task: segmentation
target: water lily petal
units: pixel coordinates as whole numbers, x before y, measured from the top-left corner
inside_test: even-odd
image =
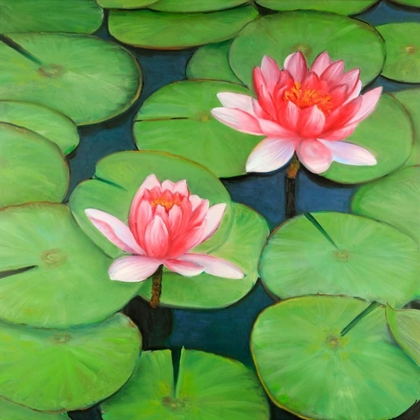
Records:
[[[322,74],[326,69],[326,68],[330,66],[332,62],[331,59],[326,51],[325,51],[318,55],[318,56],[313,63],[310,69],[310,71],[314,72],[319,76],[323,75]]]
[[[338,141],[343,140],[348,137],[353,133],[357,126],[357,124],[352,124],[341,128],[322,133],[322,140],[333,141]]]
[[[226,203],[220,203],[214,205],[210,207],[205,217],[205,226],[203,234],[200,243],[203,242],[212,236],[218,228],[222,220],[224,213],[226,209]]]
[[[171,271],[187,277],[195,276],[201,274],[205,269],[203,266],[193,262],[179,259],[164,260],[164,265],[167,269]]]
[[[351,143],[345,142],[332,142],[324,141],[320,140],[324,145],[332,151],[333,156],[333,160],[338,162],[344,164],[359,166],[371,166],[376,165],[377,161],[375,157],[372,153],[365,149],[357,145]]]
[[[312,172],[316,174],[322,173],[326,171],[330,166],[332,162],[333,158],[333,154],[331,150],[321,142],[317,140],[313,139],[306,139],[300,143],[297,149],[297,154],[299,159],[306,168]]]
[[[252,115],[254,114],[253,106],[252,102],[253,98],[250,96],[242,94],[227,92],[217,93],[217,96],[223,107],[240,109],[241,110]]]
[[[339,61],[334,62],[328,67],[325,70],[322,74],[321,77],[322,80],[326,81],[329,85],[334,86],[339,84],[344,74],[345,65],[343,60],[339,60]]]
[[[301,110],[299,119],[298,124],[298,130],[302,137],[307,138],[317,138],[322,132],[324,128],[325,122],[325,116],[323,112],[319,110],[317,106],[315,105]]]
[[[300,51],[289,55],[285,60],[284,65],[284,69],[288,71],[293,78],[295,82],[302,82],[308,70],[307,64],[305,58]]]
[[[169,243],[168,242],[169,233],[165,224],[161,217],[155,215],[152,220],[147,226],[145,232],[145,250],[147,255],[154,258],[161,259],[166,255],[168,248]]]
[[[359,110],[349,122],[350,123],[356,123],[361,121],[368,117],[374,110],[380,98],[382,91],[382,87],[378,87],[369,91],[361,96],[362,100],[361,106]]]
[[[260,127],[257,119],[252,115],[238,109],[228,108],[215,108],[211,110],[211,114],[218,120],[228,126],[238,131],[250,134],[259,135],[263,134]]]
[[[154,274],[160,265],[160,261],[144,256],[127,256],[116,259],[109,268],[108,273],[111,280],[116,280],[126,282],[139,282],[145,280]]]
[[[291,138],[296,137],[296,134],[277,123],[273,121],[262,119],[260,119],[259,122],[262,130],[267,137],[272,137],[288,139]]]
[[[265,83],[269,91],[273,91],[276,85],[279,80],[281,72],[279,67],[276,61],[272,58],[266,55],[262,58],[261,70],[264,76]]]

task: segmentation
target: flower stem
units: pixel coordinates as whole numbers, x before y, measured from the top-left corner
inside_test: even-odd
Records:
[[[300,167],[300,163],[296,155],[294,155],[290,164],[287,170],[287,174],[285,180],[286,204],[286,219],[292,218],[297,215],[296,208],[296,178]]]
[[[153,275],[152,280],[152,295],[150,303],[151,308],[156,308],[159,306],[161,293],[162,291],[162,276],[163,266],[161,265],[156,271]]]

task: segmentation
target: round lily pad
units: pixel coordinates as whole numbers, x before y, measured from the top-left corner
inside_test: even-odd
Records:
[[[123,307],[139,290],[138,283],[126,283],[110,280],[107,271],[113,261],[106,256],[86,237],[72,217],[68,208],[62,204],[34,203],[15,207],[8,207],[0,211],[0,288],[0,318],[8,322],[27,324],[38,327],[61,328],[101,321]]]
[[[219,308],[228,306],[238,301],[250,292],[258,278],[258,263],[261,250],[269,233],[266,221],[258,214],[244,205],[234,203],[234,222],[227,239],[219,248],[213,250],[208,254],[230,261],[242,269],[245,274],[244,279],[234,280],[212,276],[206,273],[192,277],[184,277],[166,270],[163,272],[161,304],[174,307],[184,307],[202,309]],[[149,300],[151,296],[152,281],[149,279],[143,283],[140,294],[144,299]]]
[[[404,351],[420,366],[420,311],[415,309],[407,310],[396,310],[389,306],[386,307],[386,315],[389,328],[394,338]]]
[[[391,95],[386,94],[382,95],[374,112],[365,120],[360,123],[353,134],[344,141],[356,144],[370,151],[376,158],[378,164],[371,166],[356,166],[341,164],[343,163],[333,162],[328,170],[321,175],[329,179],[340,183],[349,184],[362,183],[376,179],[393,172],[404,164],[412,152],[414,135],[411,121],[409,115],[399,101],[395,100]]]
[[[36,410],[51,411],[66,411],[86,408],[109,396],[118,390],[128,379],[132,373],[141,347],[141,336],[135,325],[125,316],[119,313],[101,323],[86,327],[63,330],[45,329],[37,329],[0,323],[0,335],[2,343],[0,350],[0,394],[10,400]]]
[[[236,7],[249,2],[249,0],[181,0],[183,1],[175,0],[161,0],[156,3],[148,7],[153,10],[160,11],[176,13],[201,12],[208,12],[227,9]]]
[[[251,338],[251,351],[260,378],[273,403],[303,418],[330,420],[381,420],[394,418],[406,410],[420,398],[420,370],[395,343],[386,326],[384,308],[380,306],[358,321],[346,335],[340,336],[343,329],[368,307],[370,303],[347,297],[309,296],[287,300],[270,307],[259,316],[254,326]]]
[[[23,32],[61,32],[84,33],[93,33],[101,26],[103,18],[103,11],[94,0],[44,0],[40,1],[26,0],[0,0],[0,33]]]
[[[143,352],[132,377],[124,387],[109,399],[101,404],[103,420],[131,420],[141,413],[145,418],[154,419],[177,420],[185,419],[216,420],[269,420],[269,410],[266,398],[253,372],[237,361],[201,351],[189,350],[182,349],[179,364],[179,372],[175,381],[171,354],[169,350]]]
[[[102,7],[106,8],[125,9],[134,9],[146,7],[155,3],[160,0],[96,0],[98,4]]]
[[[186,71],[187,77],[190,79],[210,79],[227,81],[240,84],[241,82],[235,75],[230,67],[228,59],[228,54],[231,43],[231,41],[227,41],[217,44],[210,44],[199,48],[193,55],[188,64]]]
[[[0,42],[0,95],[1,99],[29,101],[42,104],[59,111],[71,118],[79,125],[91,124],[111,118],[127,110],[138,97],[141,86],[141,73],[138,63],[128,51],[117,45],[92,36],[68,34],[14,34],[9,36],[20,48],[14,49]]]
[[[320,52],[327,51],[333,60],[344,60],[347,71],[356,68],[361,68],[361,80],[366,84],[375,78],[381,71],[384,59],[385,50],[383,40],[373,27],[361,21],[342,16],[312,11],[296,11],[270,15],[258,19],[246,26],[233,41],[229,55],[229,62],[236,76],[248,86],[252,86],[252,71],[255,66],[260,66],[264,55],[269,55],[282,67],[285,59],[288,55],[300,50],[305,56],[310,66]]]
[[[20,101],[4,101],[0,100],[0,121],[12,124],[29,129],[43,136],[49,140],[57,144],[64,154],[68,154],[76,148],[79,142],[79,137],[76,125],[69,118],[58,112],[38,104]]]
[[[313,10],[331,12],[344,15],[350,15],[360,13],[377,3],[380,0],[347,0],[343,1],[331,0],[325,0],[321,1],[317,0],[293,0],[292,2],[289,0],[257,0],[257,3],[262,6],[272,10],[282,11],[303,10]]]
[[[66,413],[53,414],[35,411],[0,398],[0,412],[5,419],[10,420],[68,420],[69,418]]]
[[[419,216],[420,202],[420,167],[409,167],[403,168],[388,176],[373,183],[365,185],[358,190],[352,200],[352,211],[357,214],[386,222],[395,227],[413,239],[420,245],[420,220]]]
[[[122,255],[122,251],[106,239],[93,225],[85,213],[85,209],[92,208],[104,211],[127,223],[130,206],[136,192],[147,176],[154,173],[161,182],[168,179],[174,182],[185,179],[191,192],[210,201],[210,204],[223,203],[227,204],[222,223],[217,231],[211,238],[195,249],[202,251],[210,250],[224,241],[231,227],[233,220],[232,206],[229,194],[223,185],[216,177],[202,166],[175,156],[157,152],[137,151],[125,151],[110,155],[100,161],[97,166],[94,178],[78,185],[70,198],[70,206],[79,224],[88,236],[102,249],[109,255],[115,258]]]
[[[36,201],[43,201],[60,202],[64,197],[68,188],[69,172],[66,161],[57,146],[45,138],[27,129],[0,122],[0,207]]]
[[[412,22],[402,22],[398,23],[391,23],[375,27],[385,40],[386,50],[386,60],[382,72],[382,76],[386,77],[393,80],[412,83],[420,83],[420,23]]]
[[[206,167],[219,177],[229,177],[246,174],[245,163],[250,153],[263,137],[246,134],[233,130],[215,119],[209,111],[221,105],[216,95],[221,92],[233,92],[247,95],[251,93],[245,88],[235,84],[216,81],[184,81],[165,86],[147,99],[135,118],[134,135],[138,149],[155,150],[172,153],[194,161]]]
[[[382,303],[387,303],[400,308],[415,297],[419,286],[420,268],[420,253],[414,241],[390,226],[365,218],[348,214],[331,212],[319,212],[300,216],[284,223],[270,238],[263,252],[260,267],[260,273],[266,287],[277,296],[284,298],[313,294],[348,295]]]
[[[420,8],[420,0],[390,0],[390,1],[401,5],[413,7]]]
[[[397,100],[401,102],[408,112],[410,114],[413,125],[414,131],[414,146],[410,156],[406,162],[404,166],[420,165],[420,109],[419,105],[420,101],[420,90],[418,87],[417,89],[403,90],[392,94]]]
[[[109,17],[109,30],[112,36],[124,43],[138,47],[154,49],[182,49],[212,43],[224,41],[234,37],[241,28],[256,18],[259,14],[253,6],[245,6],[224,11],[209,13],[177,14],[147,10],[131,11],[111,10]]]

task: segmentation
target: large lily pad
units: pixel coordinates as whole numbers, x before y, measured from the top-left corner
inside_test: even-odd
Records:
[[[0,101],[0,121],[12,124],[29,129],[43,136],[49,140],[57,144],[64,154],[68,154],[74,150],[79,142],[79,137],[76,125],[69,118],[58,112],[38,104],[28,102],[16,101]]]
[[[380,100],[374,112],[365,120],[360,123],[353,134],[345,140],[352,143],[362,146],[374,154],[377,160],[377,164],[373,166],[355,166],[342,164],[337,162],[333,162],[328,171],[321,175],[336,182],[351,184],[366,182],[383,176],[397,169],[403,165],[412,152],[414,135],[410,118],[403,106],[390,95],[385,94],[381,96]]]
[[[275,59],[282,68],[285,59],[288,55],[297,51],[302,51],[310,65],[321,52],[327,51],[333,60],[344,60],[347,71],[356,68],[361,68],[361,80],[366,84],[375,78],[381,71],[384,59],[384,44],[379,34],[369,25],[361,21],[337,15],[311,11],[297,11],[265,16],[256,20],[245,27],[233,41],[230,51],[229,60],[234,73],[248,86],[252,86],[252,71],[255,66],[260,66],[264,55],[268,55]]]
[[[420,83],[420,23],[412,22],[401,22],[399,23],[391,23],[378,26],[377,29],[384,39],[386,46],[386,60],[382,71],[382,75],[390,79],[403,82]]]
[[[150,97],[143,105],[136,117],[134,127],[134,133],[137,145],[139,149],[164,151],[190,159],[206,167],[219,177],[229,177],[246,174],[245,163],[253,148],[261,141],[262,137],[242,133],[231,129],[213,118],[210,110],[221,105],[216,93],[225,92],[233,92],[245,94],[251,94],[247,89],[235,84],[216,81],[186,81],[172,84],[164,87]]]
[[[277,296],[284,298],[314,294],[345,295],[363,298],[367,300],[389,303],[395,307],[401,307],[414,298],[419,287],[420,267],[420,253],[414,241],[390,226],[366,218],[342,213],[328,212],[312,213],[313,221],[302,215],[286,222],[271,236],[263,252],[260,267],[260,273],[266,287]]]
[[[102,323],[87,327],[62,330],[43,330],[0,323],[0,334],[2,345],[0,349],[0,394],[13,401],[34,409],[46,411],[66,411],[85,408],[109,396],[119,389],[128,379],[132,373],[141,347],[141,337],[138,330],[128,317],[121,314],[117,314]]]
[[[0,213],[0,318],[9,322],[28,324],[38,327],[61,328],[100,321],[123,307],[138,291],[139,285],[135,283],[127,283],[110,281],[107,271],[113,260],[104,255],[80,230],[67,207],[59,204],[43,203],[34,203],[21,206],[4,208]]]
[[[236,302],[248,294],[255,284],[258,278],[258,263],[261,250],[269,233],[267,224],[263,218],[252,210],[241,204],[234,204],[234,222],[227,239],[219,248],[212,250],[209,254],[232,262],[241,268],[245,274],[244,279],[234,280],[217,277],[207,274],[203,274],[192,277],[184,277],[172,272],[164,271],[162,285],[161,303],[168,306],[206,309],[226,307]],[[144,299],[150,299],[152,282],[150,279],[143,283],[140,294]]]
[[[170,350],[144,352],[138,361],[137,366],[132,377],[126,385],[112,397],[101,404],[103,420],[133,420],[138,415],[148,419],[179,420],[183,419],[218,420],[269,420],[269,410],[266,398],[253,372],[237,361],[212,354],[199,351],[182,349],[178,377],[174,381],[174,371]]]
[[[384,221],[395,227],[412,238],[420,245],[420,167],[408,167],[403,168],[388,176],[373,183],[365,185],[359,189],[353,198],[352,203],[352,212],[378,220]]]
[[[10,420],[67,420],[70,418],[66,414],[62,413],[58,414],[53,414],[35,411],[0,398],[0,412],[5,419]]]
[[[0,123],[0,207],[36,201],[43,201],[60,202],[64,197],[68,188],[69,174],[67,163],[57,146],[45,138],[27,129],[4,123]]]
[[[226,203],[227,207],[221,225],[215,234],[207,241],[197,248],[203,251],[212,249],[224,241],[231,227],[233,220],[232,206],[229,194],[221,182],[211,173],[201,166],[175,156],[157,152],[126,151],[113,154],[105,158],[98,163],[94,178],[78,185],[70,198],[70,206],[79,224],[92,240],[109,255],[115,258],[122,255],[122,251],[106,239],[93,225],[85,214],[85,209],[90,208],[98,209],[111,214],[123,221],[127,222],[131,202],[139,187],[148,175],[155,174],[160,181],[168,179],[174,182],[186,179],[191,192],[209,200],[211,204]]]
[[[111,10],[109,17],[109,30],[112,36],[124,43],[138,47],[154,49],[180,49],[223,41],[233,38],[241,28],[258,16],[256,9],[250,5],[229,10],[210,13],[176,14],[146,10],[133,11]]]
[[[65,34],[15,34],[8,36],[27,52],[22,53],[0,42],[0,98],[36,102],[59,111],[71,118],[79,125],[96,123],[113,117],[125,111],[138,97],[141,86],[141,73],[138,63],[128,51],[117,45],[92,36]]]
[[[0,33],[21,32],[61,32],[84,33],[93,33],[101,26],[103,18],[103,11],[94,0],[44,0],[40,1],[26,0],[0,0]]]
[[[251,338],[251,349],[260,379],[269,395],[275,404],[304,418],[328,420],[382,420],[394,418],[406,410],[420,398],[420,370],[394,342],[387,329],[383,307],[377,308],[362,319],[345,335],[341,337],[341,332],[348,324],[368,307],[369,303],[347,297],[318,296],[297,298],[284,301],[265,310],[256,321]]]
[[[154,10],[168,12],[177,13],[200,12],[208,12],[227,9],[235,7],[249,2],[249,0],[180,0],[161,0],[156,3],[150,6],[149,8]]]
[[[96,0],[99,5],[105,8],[128,9],[134,9],[146,7],[155,3],[160,0]]]

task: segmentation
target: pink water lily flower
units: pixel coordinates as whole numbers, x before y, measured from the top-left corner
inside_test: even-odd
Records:
[[[363,148],[351,143],[342,141],[352,134],[358,124],[372,113],[380,97],[382,91],[381,87],[373,89],[360,96],[362,84],[360,80],[360,69],[354,69],[345,73],[343,60],[332,62],[327,52],[320,53],[309,70],[305,59],[300,51],[286,57],[283,71],[271,57],[264,56],[261,67],[254,68],[253,79],[257,99],[241,94],[225,92],[217,95],[223,107],[212,109],[212,115],[221,122],[241,132],[267,136],[251,152],[246,165],[247,172],[269,172],[284,166],[292,157],[295,152],[303,165],[313,173],[321,173],[326,171],[333,161],[351,165],[376,165],[375,155]]]
[[[219,227],[226,207],[224,203],[209,206],[209,201],[191,194],[185,180],[174,183],[168,180],[160,183],[155,175],[149,175],[142,184],[131,203],[128,226],[112,215],[96,209],[86,209],[85,213],[96,228],[110,241],[124,251],[133,255],[120,257],[113,262],[109,269],[110,279],[128,282],[143,281],[155,273],[162,264],[169,270],[185,276],[194,276],[204,272],[216,276],[240,280],[245,274],[235,265],[220,258],[205,254],[191,253],[190,250],[210,238]]]

